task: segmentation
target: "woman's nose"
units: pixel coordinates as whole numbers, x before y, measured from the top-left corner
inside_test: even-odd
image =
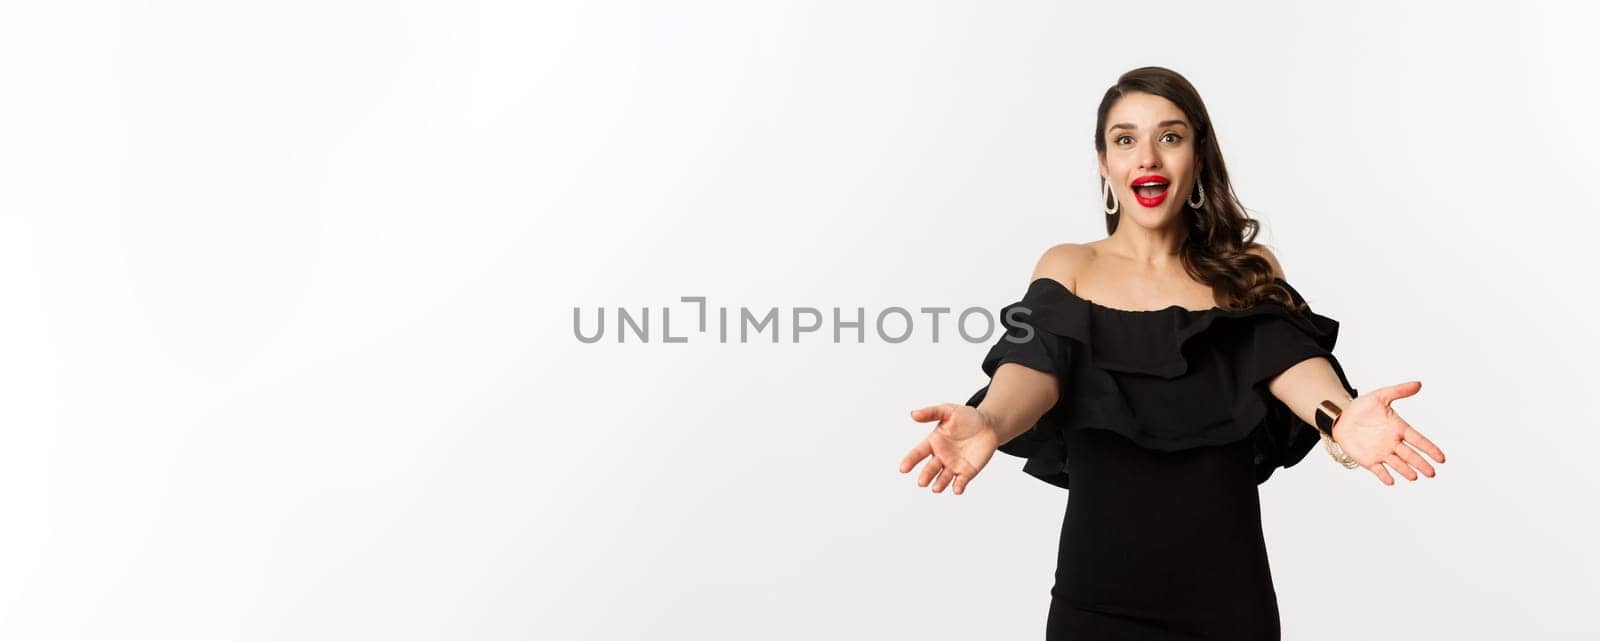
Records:
[[[1139,157],[1140,169],[1152,169],[1159,168],[1160,164],[1159,156],[1154,151],[1151,147],[1147,146],[1141,149]]]

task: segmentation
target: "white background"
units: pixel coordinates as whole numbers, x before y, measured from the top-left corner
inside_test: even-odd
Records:
[[[1016,639],[1041,637],[1066,492],[1022,474],[1020,460],[1000,454],[963,496],[929,493],[895,465],[928,428],[908,420],[911,407],[964,400],[985,381],[977,365],[989,346],[919,333],[905,343],[832,343],[826,331],[791,342],[722,343],[689,330],[687,295],[733,308],[1001,306],[1021,296],[1037,256],[1051,244],[1103,237],[1091,138],[1098,98],[1122,71],[1153,63],[1185,73],[1205,97],[1238,192],[1313,308],[1343,322],[1337,353],[1358,389],[1422,379],[1422,392],[1395,407],[1449,454],[1437,477],[1389,487],[1316,451],[1260,488],[1286,639],[1572,637],[1591,625],[1600,555],[1595,549],[1596,189],[1600,143],[1593,10],[1529,2],[1286,6],[1282,3],[743,2],[710,3],[262,2],[10,3],[0,21],[0,639]],[[674,307],[677,344],[576,340],[572,309]]]

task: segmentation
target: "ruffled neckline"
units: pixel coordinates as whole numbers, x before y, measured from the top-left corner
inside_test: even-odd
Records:
[[[992,377],[1002,363],[1014,362],[1036,370],[1055,373],[1061,383],[1062,399],[1024,434],[1001,446],[1001,452],[1028,458],[1024,471],[1066,489],[1069,475],[1065,430],[1102,429],[1118,433],[1140,446],[1167,452],[1252,438],[1257,483],[1265,481],[1275,468],[1293,465],[1318,443],[1318,433],[1271,394],[1266,384],[1282,371],[1311,357],[1327,357],[1347,394],[1358,396],[1332,352],[1338,337],[1340,322],[1312,311],[1303,296],[1282,278],[1273,281],[1287,290],[1297,310],[1269,299],[1242,310],[1208,309],[1194,310],[1175,305],[1153,310],[1129,310],[1105,306],[1081,297],[1051,278],[1034,279],[1022,299],[1002,308],[1000,320],[1007,330],[982,362],[985,375]],[[977,407],[990,388],[984,386],[966,404]]]
[[[1029,313],[1028,322],[1055,334],[1081,343],[1091,361],[1103,369],[1171,378],[1183,376],[1191,367],[1185,352],[1187,343],[1216,326],[1245,322],[1286,322],[1331,345],[1337,336],[1338,322],[1305,309],[1293,311],[1276,301],[1264,300],[1247,309],[1231,310],[1215,307],[1203,310],[1193,310],[1175,304],[1157,310],[1128,310],[1106,306],[1078,296],[1058,281],[1045,276],[1032,281],[1023,300],[1013,304]],[[1297,305],[1305,303],[1301,294],[1284,279],[1275,277],[1274,282],[1284,287]]]
[[[1177,304],[1157,309],[1145,310],[1130,310],[1106,306],[1078,295],[1059,281],[1049,277],[1036,278],[1034,283],[1057,289],[1067,297],[1095,309],[1109,313],[1135,316],[1148,315],[1170,314],[1176,312],[1190,316],[1195,316],[1216,313],[1246,311],[1244,310],[1229,310],[1216,306],[1201,310],[1190,309]],[[1273,277],[1273,281],[1291,291],[1295,298],[1299,298],[1298,294],[1288,282],[1282,278]]]

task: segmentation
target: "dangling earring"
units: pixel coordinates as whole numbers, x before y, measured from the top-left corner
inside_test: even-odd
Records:
[[[1202,182],[1200,181],[1196,181],[1196,185],[1199,196],[1199,202],[1197,203],[1191,199],[1187,204],[1192,208],[1199,209],[1203,207],[1205,203],[1205,194]]]
[[[1103,188],[1102,199],[1104,212],[1108,215],[1113,215],[1117,213],[1120,208],[1120,204],[1108,181],[1103,179]],[[1109,199],[1111,205],[1107,208],[1104,203]]]

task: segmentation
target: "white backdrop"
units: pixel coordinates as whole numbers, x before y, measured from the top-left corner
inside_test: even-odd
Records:
[[[1286,6],[1282,3],[743,2],[712,3],[266,2],[13,3],[0,12],[0,435],[0,639],[1016,639],[1041,637],[1066,492],[1021,473],[1021,460],[1000,454],[964,495],[932,494],[895,466],[927,428],[906,417],[911,407],[964,400],[982,384],[982,345],[922,326],[902,344],[879,340],[869,323],[885,307],[997,308],[1021,296],[1038,255],[1051,244],[1103,237],[1091,136],[1098,97],[1124,70],[1156,63],[1186,74],[1208,102],[1237,189],[1300,292],[1342,325],[1337,355],[1360,390],[1418,378],[1423,391],[1395,406],[1448,453],[1437,477],[1385,487],[1365,471],[1344,471],[1318,450],[1262,486],[1265,526],[1287,639],[1571,637],[1590,623],[1600,561],[1594,503],[1597,164],[1594,10],[1540,3]],[[724,342],[695,330],[693,295],[712,308],[780,309],[781,341]],[[577,340],[572,310],[652,308],[650,343]],[[866,309],[867,341],[832,343],[830,328],[790,341],[788,312],[799,307]],[[686,343],[662,342],[662,307]]]

